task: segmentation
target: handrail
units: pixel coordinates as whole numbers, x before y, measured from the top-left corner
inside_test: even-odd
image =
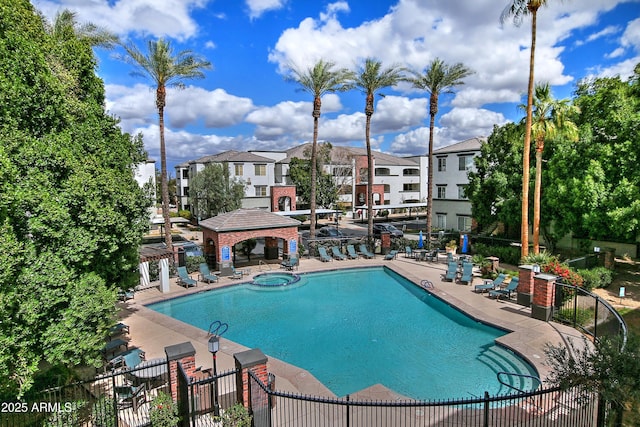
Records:
[[[228,324],[224,323],[219,320],[214,320],[210,325],[208,331],[208,336],[222,336],[228,329]]]
[[[265,263],[263,260],[259,260],[258,267],[260,272],[261,270],[262,272],[262,265],[265,265],[270,272],[271,270],[271,265],[269,263]]]
[[[523,390],[505,382],[501,379],[501,375],[515,376],[521,378],[526,378],[534,380],[538,383],[534,390],[541,386],[542,382],[540,378],[536,376],[511,372],[502,371],[497,373],[497,379],[499,383],[505,386],[515,390],[521,393],[525,393],[531,390]]]

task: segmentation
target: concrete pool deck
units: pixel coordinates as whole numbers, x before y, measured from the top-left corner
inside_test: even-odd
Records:
[[[417,285],[423,280],[430,280],[435,286],[430,292],[476,319],[511,332],[495,340],[522,356],[536,368],[543,380],[548,375],[548,368],[544,363],[544,349],[547,344],[566,344],[570,341],[579,346],[582,342],[582,333],[565,325],[530,318],[530,309],[519,305],[512,301],[498,300],[473,292],[473,286],[443,281],[441,277],[447,265],[443,263],[421,262],[408,258],[401,254],[395,260],[385,261],[381,255],[371,260],[365,259],[325,262],[315,259],[300,259],[299,273],[359,267],[386,266],[402,275]],[[217,284],[206,284],[198,281],[198,287],[186,289],[175,284],[175,279],[171,279],[170,292],[162,294],[157,288],[136,292],[135,298],[119,305],[121,309],[119,316],[122,321],[130,326],[130,345],[145,350],[147,359],[165,357],[164,348],[170,345],[190,341],[196,350],[196,366],[212,368],[212,358],[207,348],[207,332],[149,309],[144,305],[159,301],[236,284],[244,281],[221,277]],[[268,370],[276,376],[277,390],[311,395],[333,397],[333,393],[318,381],[307,371],[269,356]],[[244,346],[222,338],[217,359],[218,372],[234,369],[233,354],[246,350]],[[396,400],[404,398],[379,384],[352,395],[353,399]],[[261,271],[255,265],[249,278]],[[279,271],[279,265],[271,265],[271,271]],[[481,283],[481,279],[475,276],[473,285]],[[211,320],[225,320],[213,314]]]

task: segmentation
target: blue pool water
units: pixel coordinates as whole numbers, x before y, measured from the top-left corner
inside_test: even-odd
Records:
[[[213,320],[220,320],[230,325],[224,337],[252,348],[259,348],[266,354],[308,370],[339,397],[379,383],[405,396],[417,399],[435,399],[480,396],[487,390],[492,395],[508,391],[496,380],[496,372],[503,371],[535,374],[534,369],[509,352],[496,346],[493,341],[505,332],[473,320],[387,268],[365,268],[361,269],[305,274],[296,285],[265,288],[248,284],[195,294],[150,305],[151,309],[205,330]]]

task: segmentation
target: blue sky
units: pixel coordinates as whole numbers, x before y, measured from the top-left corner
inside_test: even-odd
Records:
[[[32,0],[33,5],[51,19],[64,7],[77,12],[78,21],[95,23],[144,48],[146,40],[162,37],[171,41],[176,51],[188,49],[207,58],[213,65],[204,79],[187,81],[185,90],[170,89],[167,96],[166,123],[168,170],[178,163],[227,150],[280,150],[311,140],[313,126],[311,96],[282,78],[288,64],[305,69],[321,58],[355,70],[366,57],[375,57],[387,65],[396,64],[422,71],[436,56],[449,64],[460,62],[475,72],[451,95],[441,95],[435,138],[436,148],[477,136],[488,136],[494,125],[522,119],[522,112],[516,107],[525,102],[530,40],[530,20],[517,27],[510,21],[501,26],[499,16],[510,0],[352,0],[348,1],[306,0]],[[635,65],[640,62],[640,0],[551,0],[539,11],[536,59],[536,82],[549,81],[556,98],[571,97],[577,81],[590,76],[630,76]],[[120,118],[123,131],[143,134],[147,152],[159,162],[159,139],[152,81],[131,76],[132,67],[116,58],[123,50],[96,50],[100,60],[98,73],[105,83],[108,110]],[[427,95],[405,84],[383,91],[385,97],[376,99],[376,110],[372,118],[372,145],[374,149],[401,156],[426,154],[428,139]],[[364,147],[364,96],[357,91],[323,97],[319,139],[338,144]]]

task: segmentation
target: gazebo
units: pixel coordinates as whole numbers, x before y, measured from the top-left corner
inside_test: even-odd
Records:
[[[160,288],[161,292],[169,292],[169,259],[173,258],[173,253],[164,248],[144,246],[140,248],[139,257],[140,284],[137,289],[145,289],[150,286],[149,269],[149,262],[159,262],[160,278]]]
[[[298,252],[298,227],[301,223],[297,220],[261,209],[240,209],[232,212],[222,214],[200,221],[203,234],[204,252],[210,266],[219,269],[222,275],[230,275],[232,271],[232,250],[235,244],[251,238],[265,238],[264,259],[279,259],[279,239],[283,239],[282,251],[284,256]]]

